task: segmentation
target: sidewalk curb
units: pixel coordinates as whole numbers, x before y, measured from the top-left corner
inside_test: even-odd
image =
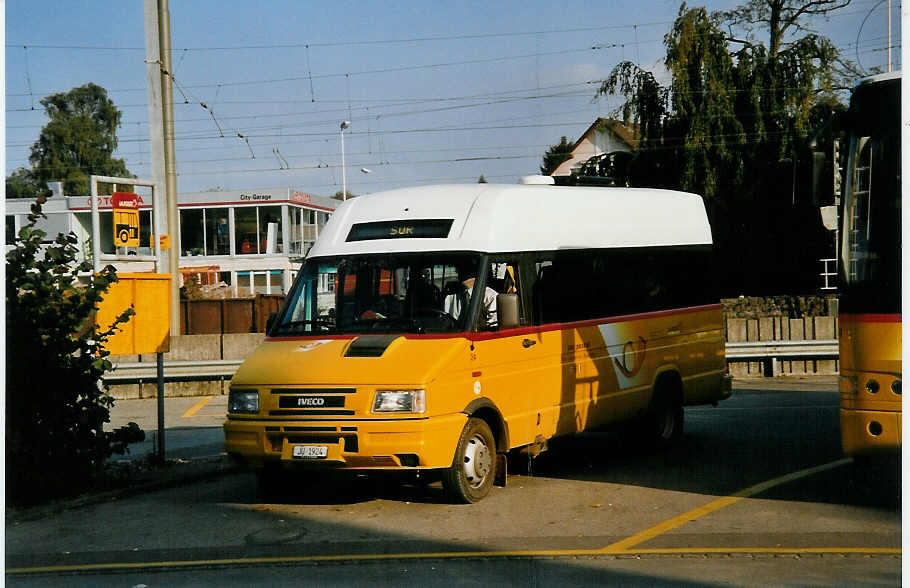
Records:
[[[242,471],[242,467],[236,464],[225,455],[193,459],[170,459],[163,465],[141,473],[134,479],[125,480],[125,487],[95,492],[91,492],[72,498],[59,500],[46,504],[31,507],[17,508],[7,506],[5,516],[7,525],[46,518],[68,510],[77,509],[131,497],[140,494],[177,487],[185,484],[203,481]]]

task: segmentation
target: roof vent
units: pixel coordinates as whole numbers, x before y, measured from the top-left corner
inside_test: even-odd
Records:
[[[555,181],[552,176],[538,175],[529,175],[521,177],[520,184],[525,185],[554,185]]]

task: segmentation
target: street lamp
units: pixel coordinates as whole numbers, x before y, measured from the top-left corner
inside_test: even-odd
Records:
[[[342,201],[346,200],[347,191],[346,190],[346,175],[345,166],[344,143],[344,130],[350,127],[351,123],[350,121],[345,120],[340,123],[341,145],[341,156],[342,162],[341,166],[342,170],[342,180],[343,184],[342,191]]]

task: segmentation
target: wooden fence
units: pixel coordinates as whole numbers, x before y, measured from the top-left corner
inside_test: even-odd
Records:
[[[838,339],[838,318],[833,316],[819,316],[792,319],[785,317],[766,317],[754,319],[735,319],[731,318],[726,320],[726,332],[727,342],[780,341],[829,340]],[[810,359],[794,361],[780,361],[780,375],[837,374],[839,369],[838,360],[823,360]],[[730,373],[735,377],[762,376],[764,368],[762,362],[742,362],[729,362]]]
[[[258,294],[253,298],[243,298],[188,300],[181,301],[180,310],[180,334],[184,335],[250,333],[264,333],[268,316],[278,311],[284,299],[284,295],[274,295]]]

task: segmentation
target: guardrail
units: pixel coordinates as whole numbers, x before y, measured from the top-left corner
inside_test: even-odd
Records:
[[[166,382],[206,381],[231,378],[244,359],[220,360],[171,361],[164,364],[164,378]],[[150,362],[116,363],[114,371],[107,373],[103,378],[107,384],[129,384],[141,382],[154,382],[157,378],[157,364]]]
[[[766,363],[766,372],[775,377],[780,373],[779,364],[781,360],[834,359],[839,358],[839,343],[837,339],[826,339],[822,340],[805,340],[746,342],[739,342],[727,343],[725,348],[727,361],[759,361]]]
[[[774,376],[779,375],[779,362],[789,360],[824,359],[837,359],[839,354],[838,340],[834,339],[819,340],[740,342],[727,343],[725,347],[727,361],[757,361],[766,363],[766,372]],[[207,381],[231,378],[243,361],[242,359],[225,360],[170,361],[164,364],[164,378],[166,382]],[[115,370],[105,375],[104,380],[109,384],[126,384],[155,381],[157,377],[157,368],[155,363],[147,362],[115,363]]]

